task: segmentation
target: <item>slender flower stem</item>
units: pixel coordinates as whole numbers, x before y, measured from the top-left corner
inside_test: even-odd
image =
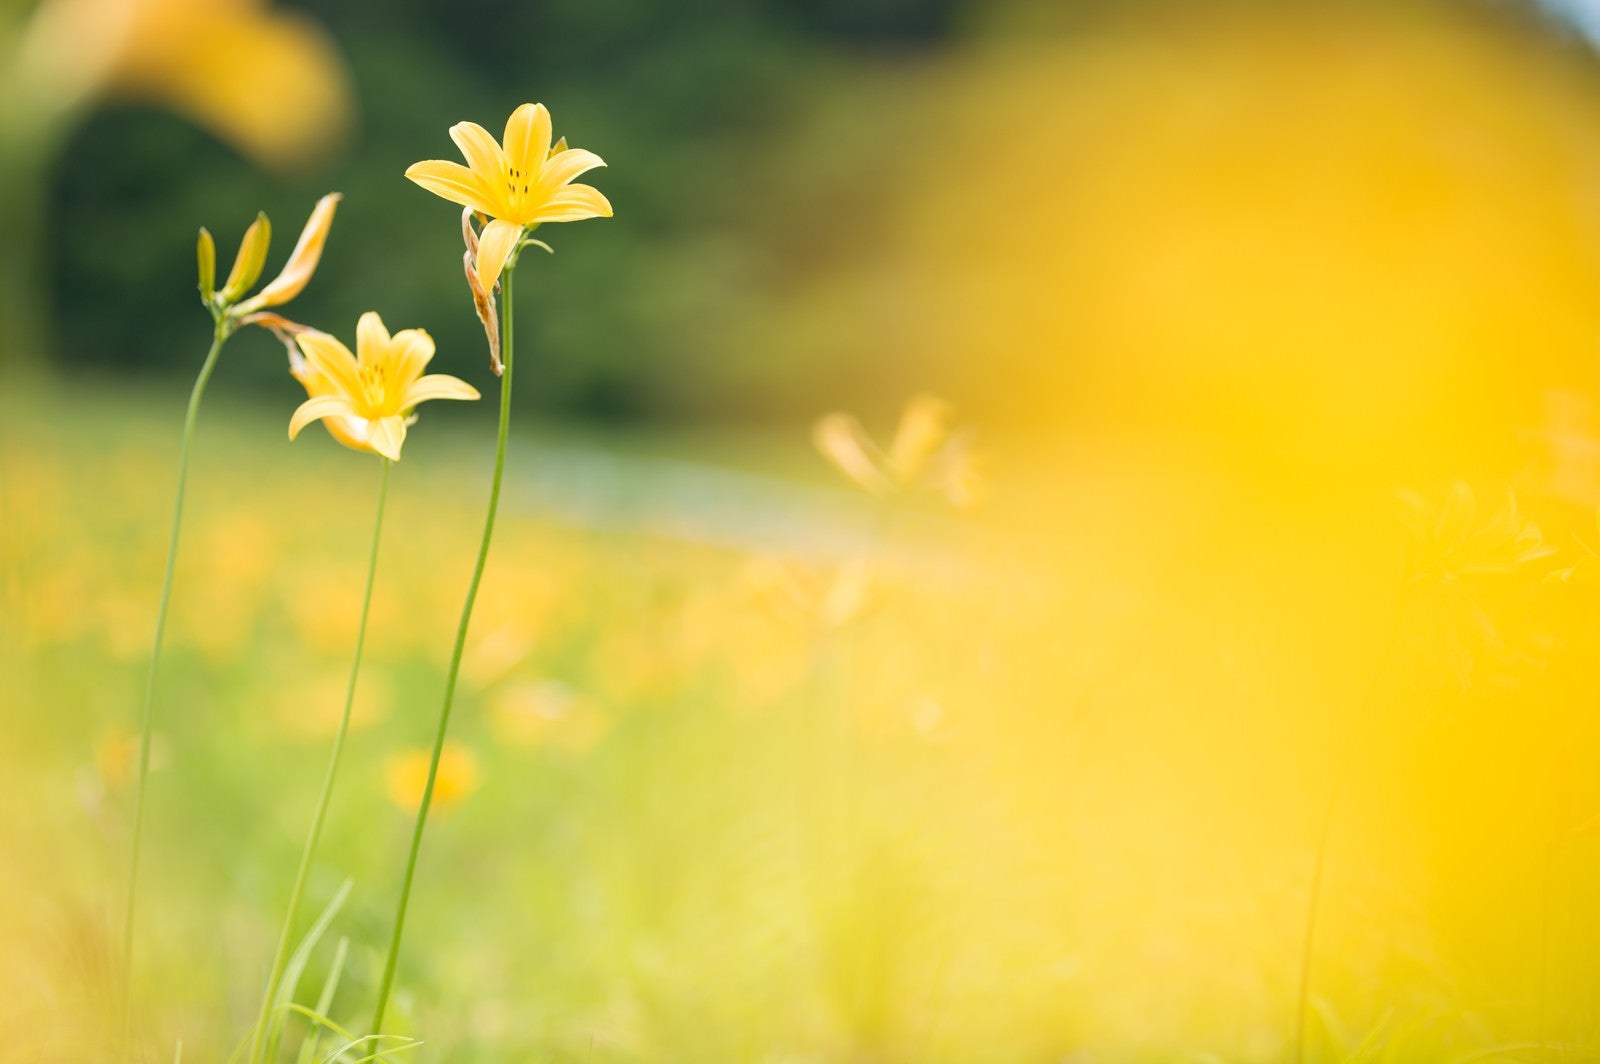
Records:
[[[132,1011],[132,966],[137,886],[150,760],[155,687],[162,650],[181,532],[190,449],[202,398],[224,343],[232,331],[232,322],[224,317],[217,320],[211,346],[193,386],[187,408],[180,450],[176,492],[168,549],[141,714],[138,763],[133,814],[133,829],[125,898],[121,957],[125,1044],[131,1053]]]
[[[1401,581],[1401,590],[1395,604],[1381,652],[1359,706],[1354,729],[1346,738],[1346,749],[1339,760],[1336,777],[1327,797],[1320,823],[1302,937],[1292,1044],[1293,1064],[1305,1064],[1309,1037],[1310,986],[1327,856],[1337,809],[1349,778],[1354,752],[1363,736],[1361,731],[1394,653],[1402,620],[1410,598],[1411,572],[1409,564]]]
[[[513,261],[507,264],[501,275],[503,321],[501,399],[495,463],[484,527],[474,569],[458,626],[448,671],[446,688],[428,771],[415,822],[389,949],[379,988],[375,1012],[369,1033],[374,1036],[381,1034],[395,976],[408,905],[425,826],[433,795],[470,623],[489,553],[501,490],[508,436],[513,377]]]
[[[251,1042],[250,1062],[263,1059],[273,1041],[268,1035],[274,1002],[279,991],[310,867],[322,833],[349,727],[361,664],[375,579],[390,474],[393,462],[380,456],[380,476],[370,554],[354,651],[344,702],[319,798],[290,895],[289,905],[280,934]]]

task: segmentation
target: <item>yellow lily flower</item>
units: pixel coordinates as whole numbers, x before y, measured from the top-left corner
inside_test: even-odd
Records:
[[[437,399],[478,400],[478,390],[460,379],[446,375],[421,375],[435,351],[432,339],[425,331],[409,328],[391,336],[376,312],[367,312],[357,323],[357,355],[331,335],[308,330],[294,337],[306,361],[291,370],[311,396],[293,413],[288,432],[292,441],[305,426],[322,419],[335,439],[347,447],[380,455],[397,462],[416,406],[425,401]]]
[[[612,206],[603,194],[589,185],[571,183],[580,175],[605,163],[597,154],[586,150],[566,148],[564,139],[552,145],[552,124],[549,112],[542,104],[526,103],[518,107],[507,121],[502,144],[481,126],[471,122],[457,123],[448,131],[469,165],[439,160],[421,161],[406,169],[405,176],[427,190],[489,217],[478,240],[477,273],[482,288],[491,291],[504,265],[529,227],[548,222],[563,222],[613,216]]]

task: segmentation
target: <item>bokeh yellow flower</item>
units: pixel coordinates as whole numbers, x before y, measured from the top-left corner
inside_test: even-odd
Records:
[[[291,440],[308,424],[322,419],[336,440],[348,447],[398,461],[415,406],[431,399],[476,400],[480,394],[470,385],[453,376],[421,373],[434,355],[434,342],[425,331],[409,328],[391,336],[377,313],[368,311],[358,322],[356,356],[333,336],[305,330],[295,338],[305,359],[291,364],[291,371],[311,396],[294,413],[288,430]]]
[[[497,739],[507,746],[532,747],[547,744],[572,753],[582,753],[597,744],[608,731],[608,721],[599,709],[583,698],[570,686],[560,681],[547,679],[519,681],[508,685],[493,697],[489,705],[491,723]]]
[[[1507,576],[1526,571],[1527,567],[1556,553],[1556,548],[1546,543],[1538,525],[1521,514],[1515,495],[1508,491],[1503,504],[1488,515],[1481,514],[1474,492],[1463,481],[1452,484],[1441,504],[1409,492],[1402,495],[1413,540],[1413,573],[1420,579],[1450,581],[1483,576]]]
[[[270,165],[287,166],[312,157],[333,144],[348,126],[352,108],[347,71],[331,40],[322,28],[299,12],[276,10],[251,0],[48,0],[37,7],[23,32],[15,74],[31,105],[51,116],[81,111],[97,96],[117,96],[170,107],[253,158]]]
[[[981,499],[983,486],[972,451],[971,433],[954,431],[951,425],[953,408],[947,401],[927,394],[915,396],[905,408],[887,453],[878,447],[854,416],[835,412],[818,419],[813,429],[813,445],[847,478],[873,495],[883,497],[923,486],[941,495],[953,506],[963,509],[973,506]]]
[[[479,772],[477,759],[470,749],[458,743],[447,743],[441,753],[432,800],[434,806],[442,809],[460,804],[479,787]],[[431,750],[413,749],[390,758],[385,768],[386,793],[396,805],[410,813],[419,807],[426,784]]]
[[[597,154],[586,150],[566,148],[564,139],[552,145],[552,117],[542,104],[526,103],[518,107],[507,121],[502,142],[497,142],[487,130],[472,122],[457,123],[448,131],[469,165],[431,159],[411,165],[404,176],[431,192],[489,217],[478,240],[477,275],[484,291],[492,290],[504,265],[528,228],[547,222],[563,222],[613,216],[612,206],[603,194],[589,185],[571,183],[580,175],[605,163]]]

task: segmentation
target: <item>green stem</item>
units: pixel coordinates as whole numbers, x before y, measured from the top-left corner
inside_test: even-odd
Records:
[[[485,523],[473,573],[457,630],[447,677],[447,684],[428,771],[415,822],[389,949],[379,989],[376,1008],[370,1031],[373,1036],[381,1034],[395,975],[406,915],[424,830],[432,799],[439,765],[445,741],[470,622],[489,553],[501,490],[508,436],[513,375],[513,264],[508,264],[501,275],[503,325],[501,399],[495,463]]]
[[[176,494],[166,561],[141,714],[138,763],[133,814],[133,831],[124,909],[122,953],[125,1043],[131,1053],[132,1009],[132,966],[137,883],[143,833],[144,812],[149,771],[155,686],[163,644],[181,532],[190,449],[200,404],[224,343],[232,331],[232,324],[226,317],[216,322],[212,344],[193,386],[186,413],[180,451]]]
[[[393,462],[380,456],[380,479],[367,573],[353,657],[342,710],[320,794],[292,888],[288,907],[272,963],[257,1022],[253,1032],[249,1060],[259,1061],[272,1043],[268,1030],[274,1003],[285,968],[309,870],[319,843],[348,732],[361,664],[375,579],[390,473]]]

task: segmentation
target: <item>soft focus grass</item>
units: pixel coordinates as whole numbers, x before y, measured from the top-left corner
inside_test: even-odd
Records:
[[[1549,849],[1600,805],[1585,590],[1536,582],[1490,604],[1516,655],[1492,653],[1446,599],[1406,617],[1397,665],[1366,701],[1407,546],[1388,495],[1354,489],[1306,500],[1192,449],[1098,440],[1053,453],[1006,445],[988,512],[963,523],[931,513],[885,513],[805,491],[794,528],[754,521],[749,550],[715,518],[578,523],[538,492],[583,450],[544,437],[517,439],[507,510],[480,605],[456,729],[477,777],[428,836],[402,965],[399,1021],[427,1041],[415,1060],[706,1061],[1271,1060],[1283,1055],[1316,817],[1354,733],[1353,785],[1333,843],[1317,984],[1320,1059],[1342,1059],[1370,1037],[1374,1060],[1452,1060],[1499,1042],[1594,1043],[1597,855],[1583,836]],[[249,1022],[333,725],[353,634],[374,481],[372,462],[314,435],[291,447],[279,412],[223,401],[204,413],[159,704],[139,982],[140,1031],[154,1059],[222,1059]],[[0,804],[0,1058],[78,1061],[108,1025],[116,892],[127,842],[127,746],[154,606],[175,447],[177,397],[78,384],[7,394],[0,440],[4,804]],[[427,742],[483,502],[491,444],[485,422],[425,415],[396,474],[353,739],[310,895],[316,909],[350,876],[356,888],[313,966],[312,987],[340,935],[352,945],[334,1016],[357,1023],[367,1014],[410,817],[391,801],[390,760]],[[615,441],[618,495],[651,497],[646,452],[815,478],[803,439],[721,442]],[[878,574],[860,615],[829,629],[775,579],[763,536],[821,586],[856,544]]]

